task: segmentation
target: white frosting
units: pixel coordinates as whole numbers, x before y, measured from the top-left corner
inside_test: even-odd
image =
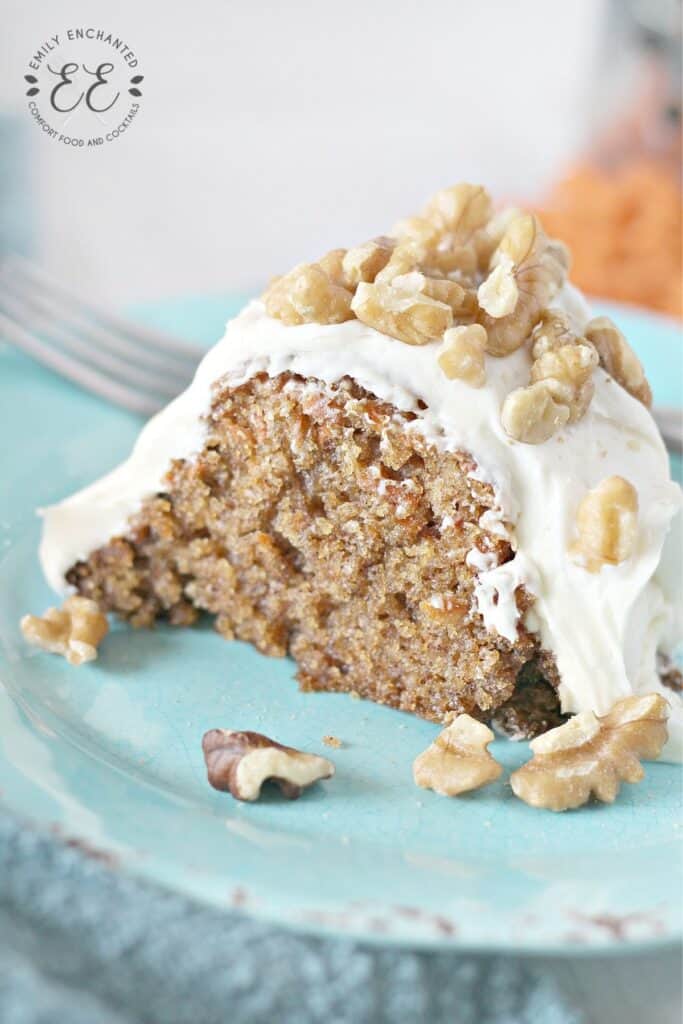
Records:
[[[486,516],[485,527],[509,535],[517,555],[501,567],[469,560],[479,574],[475,593],[486,625],[512,640],[517,636],[518,615],[513,592],[521,582],[537,597],[525,625],[539,632],[543,646],[554,653],[562,680],[560,694],[564,711],[606,713],[615,700],[634,692],[661,691],[673,704],[667,757],[678,760],[683,755],[683,717],[679,698],[661,685],[655,669],[655,651],[664,638],[670,643],[673,599],[681,584],[658,574],[665,536],[680,503],[680,489],[670,481],[666,451],[650,413],[601,370],[595,372],[595,395],[586,416],[543,444],[530,446],[510,440],[500,424],[500,407],[511,389],[528,383],[530,356],[525,348],[503,358],[486,357],[486,385],[479,390],[444,376],[437,363],[434,344],[419,347],[404,345],[355,320],[332,326],[309,324],[292,327],[267,317],[261,302],[253,302],[228,325],[224,338],[205,356],[190,387],[145,426],[129,459],[103,479],[46,511],[40,555],[46,577],[54,589],[64,591],[66,569],[111,537],[125,531],[127,519],[147,496],[161,490],[171,459],[189,457],[201,450],[204,433],[202,418],[210,406],[212,383],[226,375],[235,386],[262,370],[272,376],[287,371],[333,383],[347,374],[379,398],[417,415],[410,427],[443,450],[465,449],[478,463],[477,477],[492,484],[501,511]],[[614,473],[632,481],[639,495],[639,534],[636,552],[625,562],[592,575],[567,558],[577,506],[587,490]],[[578,291],[567,285],[556,301],[581,328],[590,315]]]

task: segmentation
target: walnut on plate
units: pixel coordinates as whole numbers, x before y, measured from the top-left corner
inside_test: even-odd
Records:
[[[444,729],[430,746],[415,759],[413,766],[414,781],[419,787],[431,789],[441,795],[453,796],[482,787],[496,780],[502,772],[502,767],[487,750],[488,745],[495,738],[493,733],[487,726],[466,714],[456,716],[451,724]]]
[[[333,764],[323,757],[306,753],[284,745],[258,732],[217,729],[212,729],[205,733],[202,740],[202,745],[209,783],[213,788],[230,793],[235,799],[252,802],[260,797],[263,784],[267,781],[277,784],[284,796],[290,799],[297,799],[304,789],[319,780],[332,777],[335,770]]]
[[[271,316],[289,325],[297,325],[305,323],[337,324],[354,318],[351,308],[352,292],[336,282],[317,264],[301,264],[287,274],[272,281],[263,296],[266,312]],[[331,270],[336,264],[332,252],[327,258]]]
[[[612,476],[603,479],[596,487],[588,491],[579,504],[576,515],[577,538],[570,546],[571,559],[590,572],[597,572],[605,565],[618,565],[628,559],[635,549],[638,531],[638,495],[634,486],[621,476]]]
[[[108,620],[93,600],[74,594],[64,602],[61,608],[50,607],[41,617],[28,614],[21,619],[20,626],[25,639],[31,644],[52,653],[61,655],[72,665],[76,666],[97,659],[97,647],[108,632]]]
[[[533,807],[562,811],[582,806],[593,796],[603,802],[612,803],[618,794],[621,781],[633,783],[640,781],[645,774],[639,760],[658,758],[667,739],[666,723],[669,711],[667,701],[658,694],[631,696],[617,702],[606,716],[598,718],[591,712],[582,712],[563,724],[530,742],[534,757],[511,775],[510,784],[515,795]]]
[[[609,317],[601,316],[592,319],[585,328],[585,336],[596,348],[601,365],[623,388],[649,408],[652,402],[652,394],[641,363],[622,333]]]

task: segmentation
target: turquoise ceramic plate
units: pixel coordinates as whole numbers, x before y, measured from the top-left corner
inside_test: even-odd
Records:
[[[8,808],[38,825],[108,855],[113,865],[221,907],[232,907],[284,925],[396,944],[544,953],[619,949],[680,939],[681,806],[678,768],[662,764],[649,765],[644,783],[625,787],[617,803],[558,816],[531,809],[515,799],[503,782],[455,801],[413,787],[410,764],[439,731],[435,725],[342,695],[300,695],[290,661],[265,659],[243,644],[223,642],[207,624],[193,630],[138,632],[115,626],[96,663],[75,671],[60,659],[24,647],[17,623],[23,611],[42,611],[52,599],[38,569],[36,506],[56,500],[105,471],[127,453],[140,425],[134,418],[100,403],[7,349],[0,349],[0,529],[0,798]],[[256,805],[241,805],[207,786],[200,747],[202,732],[214,726],[258,729],[292,745],[332,755],[338,774],[291,804],[272,794]],[[673,366],[680,366],[680,339],[672,323],[621,310],[617,315],[643,355],[660,401],[680,402]],[[219,299],[168,303],[142,311],[146,318],[206,344],[216,338],[237,302]],[[510,768],[526,757],[525,746],[500,741],[493,752]],[[344,748],[329,752],[321,740],[329,732],[343,739]]]

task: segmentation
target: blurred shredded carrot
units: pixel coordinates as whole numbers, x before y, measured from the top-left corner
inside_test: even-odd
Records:
[[[654,161],[642,160],[611,173],[588,164],[580,165],[556,185],[538,211],[546,230],[569,245],[573,258],[571,277],[576,284],[588,293],[644,306],[683,318],[683,270],[682,263],[683,197],[679,186],[669,171]]]

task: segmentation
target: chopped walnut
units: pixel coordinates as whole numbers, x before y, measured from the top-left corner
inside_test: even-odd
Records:
[[[532,215],[525,214],[515,218],[509,223],[498,247],[491,258],[491,270],[500,263],[514,267],[512,271],[519,295],[513,311],[506,316],[493,317],[483,309],[477,318],[488,331],[487,351],[499,357],[517,350],[529,336],[544,309],[559,290],[566,278],[566,268],[559,252],[547,239],[537,219]]]
[[[52,653],[62,655],[72,665],[77,666],[96,659],[98,646],[109,630],[106,616],[100,612],[98,605],[92,600],[75,595],[68,598],[60,608],[50,607],[41,618],[30,614],[23,617],[20,624],[24,637],[29,643]]]
[[[626,390],[647,407],[651,406],[652,394],[641,363],[617,326],[606,315],[591,320],[585,328],[585,336],[595,347],[598,353],[601,366]]]
[[[491,212],[491,199],[482,186],[463,183],[440,191],[428,203],[422,217],[413,217],[399,223],[394,230],[400,240],[400,248],[406,254],[412,251],[413,269],[419,269],[431,276],[452,276],[462,283],[473,284],[479,268],[479,240],[484,236]],[[402,272],[412,269],[408,266]]]
[[[477,295],[479,305],[487,314],[496,319],[512,314],[516,307],[519,296],[519,290],[514,273],[514,266],[508,258],[502,260],[494,268],[478,288]]]
[[[337,749],[341,748],[343,745],[342,741],[337,737],[331,734],[326,734],[328,735],[323,736],[323,743],[327,746]]]
[[[264,302],[267,313],[289,325],[296,325],[304,323],[337,324],[353,318],[351,307],[352,294],[349,290],[333,282],[329,275],[317,264],[302,264],[283,277],[274,279],[264,294]]]
[[[400,220],[392,230],[392,236],[398,239],[400,243],[413,243],[421,246],[432,247],[437,245],[441,236],[439,228],[431,221],[425,217],[415,216]]]
[[[531,385],[513,390],[505,399],[501,413],[501,420],[506,433],[513,439],[529,444],[539,444],[547,440],[569,421],[570,411],[566,404],[556,401],[551,385],[546,381],[539,381]]]
[[[486,379],[485,368],[486,330],[479,324],[454,327],[445,332],[443,344],[438,355],[438,364],[449,379],[461,379],[471,386],[477,388],[482,387]]]
[[[419,293],[437,301],[445,303],[459,319],[470,319],[477,310],[476,296],[472,292],[456,282],[445,278],[430,277],[418,271],[411,272],[395,276],[392,281],[392,286],[396,289],[408,293]]]
[[[381,332],[408,344],[422,345],[441,337],[452,324],[453,316],[451,307],[422,293],[397,287],[392,284],[360,283],[357,288],[351,307],[357,318]]]
[[[435,224],[440,230],[451,234],[461,241],[466,241],[477,230],[485,227],[491,217],[492,205],[489,194],[482,186],[465,183],[461,183],[454,186],[443,189],[436,193],[427,204],[424,213],[425,218]]]
[[[564,314],[546,310],[532,332],[532,353],[531,382],[528,387],[517,389],[507,396],[503,406],[502,419],[505,430],[512,437],[525,443],[542,443],[566,424],[579,420],[588,409],[594,393],[593,373],[598,361],[597,353],[592,345],[573,333]]]
[[[431,789],[442,795],[453,796],[484,786],[496,780],[502,772],[502,766],[496,762],[487,749],[489,743],[493,741],[495,735],[488,727],[466,714],[460,714],[413,763],[414,782],[420,787]]]
[[[638,497],[636,489],[629,481],[619,476],[612,476],[604,479],[593,489],[588,491],[580,503],[576,513],[577,539],[569,546],[572,559],[590,572],[598,572],[605,564],[618,565],[630,557],[635,548],[638,530]]]
[[[495,213],[484,227],[475,234],[473,241],[478,256],[478,269],[481,274],[487,274],[491,270],[493,254],[497,249],[510,223],[524,213],[521,209],[514,207],[506,207]]]
[[[319,780],[329,778],[334,775],[334,766],[327,759],[291,748],[257,732],[213,729],[204,734],[202,745],[210,785],[216,789],[229,792],[236,800],[255,801],[260,797],[263,784],[267,781],[275,782],[288,799],[297,799],[304,789]]]
[[[343,259],[343,270],[346,281],[353,287],[362,282],[373,282],[379,272],[383,270],[390,259],[396,244],[394,239],[386,237],[380,237],[348,250]]]
[[[377,274],[374,282],[378,285],[385,285],[392,284],[395,278],[410,274],[414,272],[419,272],[424,263],[426,251],[420,246],[413,242],[400,242],[395,247],[389,259],[385,265]]]
[[[572,329],[568,317],[562,312],[553,308],[544,310],[531,334],[532,348],[532,359],[537,360],[547,352],[556,350],[568,344],[573,344],[578,341],[578,337]]]
[[[619,791],[621,781],[636,783],[645,775],[639,760],[658,757],[667,739],[668,704],[659,694],[650,694],[643,696],[631,696],[617,702],[606,716],[598,718],[591,712],[582,712],[563,725],[549,731],[529,743],[534,755],[530,761],[512,774],[510,784],[516,796],[535,807],[561,811],[582,806],[593,796],[604,802],[612,803]]]
[[[544,380],[549,386],[555,400],[566,405],[569,411],[568,422],[575,422],[584,415],[593,397],[594,387],[592,376],[597,362],[597,354],[591,344],[571,343],[541,354],[534,362],[531,371],[532,384]]]
[[[347,281],[344,270],[344,260],[347,250],[343,248],[337,248],[330,251],[318,260],[318,265],[328,276],[333,283],[352,290],[349,282]]]

